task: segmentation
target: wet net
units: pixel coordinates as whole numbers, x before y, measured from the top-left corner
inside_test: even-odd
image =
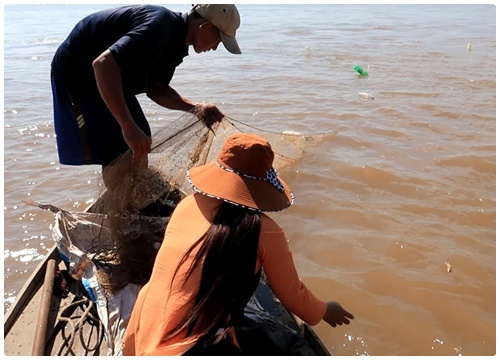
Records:
[[[186,195],[192,192],[185,174],[191,167],[201,165],[216,159],[225,141],[229,135],[242,132],[257,134],[267,139],[275,152],[274,168],[278,171],[298,160],[307,149],[322,140],[327,134],[304,135],[296,132],[286,131],[280,133],[262,130],[237,120],[226,117],[210,131],[193,113],[187,113],[176,120],[165,125],[152,136],[152,150],[146,162],[131,161],[130,151],[121,156],[102,173],[102,182],[105,187],[91,211],[96,213],[108,215],[106,219],[109,238],[104,236],[96,237],[91,251],[102,250],[93,254],[92,259],[98,266],[98,272],[101,285],[112,294],[129,283],[141,285],[148,281],[157,252],[163,238],[163,234],[170,215],[178,202]]]

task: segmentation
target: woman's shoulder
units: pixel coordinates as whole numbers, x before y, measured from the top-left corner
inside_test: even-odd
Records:
[[[273,219],[265,213],[261,213],[261,232],[265,233],[272,232],[283,232],[283,230],[279,224]]]
[[[194,193],[187,196],[180,201],[177,205],[175,209],[176,212],[191,212],[197,209],[208,216],[208,214],[212,214],[214,210],[221,202],[220,200],[213,198],[208,197],[198,193]]]

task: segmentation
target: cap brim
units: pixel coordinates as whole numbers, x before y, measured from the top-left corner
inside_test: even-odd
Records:
[[[241,51],[235,37],[232,37],[227,35],[220,31],[221,40],[222,40],[224,46],[230,53],[237,54],[241,54]]]

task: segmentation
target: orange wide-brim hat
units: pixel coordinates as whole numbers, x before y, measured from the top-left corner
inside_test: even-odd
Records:
[[[216,161],[188,170],[188,179],[195,190],[199,193],[254,210],[265,211],[279,211],[287,208],[293,204],[293,195],[286,184],[277,174],[272,165],[274,160],[274,153],[268,141],[260,136],[251,134],[242,133],[229,136],[224,145]]]

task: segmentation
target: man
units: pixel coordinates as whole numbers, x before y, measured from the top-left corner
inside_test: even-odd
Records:
[[[64,42],[59,47],[52,62],[51,79],[54,104],[54,122],[60,163],[68,165],[99,164],[104,168],[130,148],[134,159],[144,159],[151,150],[151,131],[147,120],[136,98],[137,94],[146,93],[148,97],[161,106],[174,110],[195,112],[208,128],[225,117],[214,104],[199,105],[177,93],[169,84],[176,69],[187,55],[191,45],[196,53],[217,49],[221,41],[230,53],[241,54],[235,35],[240,23],[240,17],[235,5],[227,4],[196,5],[187,13],[178,13],[161,6],[151,5],[124,6],[100,11],[86,17],[77,24]]]

